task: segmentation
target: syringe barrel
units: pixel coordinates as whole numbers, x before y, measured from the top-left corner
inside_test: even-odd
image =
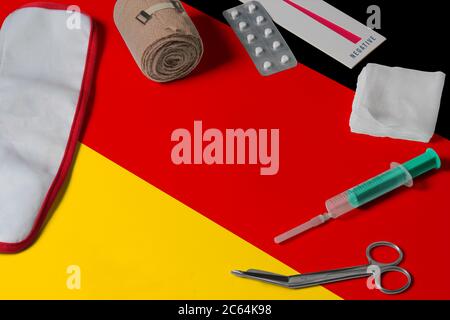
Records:
[[[403,165],[409,172],[413,178],[415,178],[433,169],[439,169],[441,166],[441,161],[437,153],[432,149],[428,148],[425,153],[403,164]]]
[[[396,164],[389,170],[371,179],[332,198],[326,202],[327,209],[332,218],[336,218],[377,198],[403,185],[412,186],[412,179],[430,170],[440,168],[441,163],[439,157],[434,150],[428,149],[425,153],[409,161],[402,165]]]

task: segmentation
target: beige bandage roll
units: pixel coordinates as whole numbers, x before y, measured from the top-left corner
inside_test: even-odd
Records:
[[[183,8],[180,2],[176,0],[118,0],[115,5],[114,16],[115,23],[136,62],[144,74],[149,78],[157,82],[168,82],[185,77],[197,66],[201,59],[203,52],[203,44],[197,29]]]

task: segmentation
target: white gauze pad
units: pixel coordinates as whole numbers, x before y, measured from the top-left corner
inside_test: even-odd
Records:
[[[423,142],[429,142],[435,131],[446,75],[442,72],[427,72],[397,67],[391,67],[370,63],[362,70],[359,78],[350,120],[351,132],[381,137],[386,137]]]
[[[38,4],[18,9],[6,18],[0,30],[0,252],[11,253],[23,250],[32,244],[39,232],[71,166],[88,98],[88,91],[93,72],[93,66],[95,47],[93,24],[90,18],[83,14],[67,11],[67,7],[56,4]]]

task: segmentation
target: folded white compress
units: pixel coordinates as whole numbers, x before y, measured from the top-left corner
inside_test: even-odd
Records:
[[[445,79],[445,74],[441,72],[426,72],[396,67],[390,67],[369,63],[363,70],[358,79],[357,89],[354,101],[350,124],[352,132],[375,136],[426,142],[430,140],[434,133],[438,116]]]
[[[95,45],[93,22],[84,14],[68,11],[66,6],[51,4],[37,4],[18,9],[7,17],[0,30],[0,252],[10,253],[24,250],[35,240],[60,189],[69,170],[74,154],[88,98],[88,91],[93,72]]]

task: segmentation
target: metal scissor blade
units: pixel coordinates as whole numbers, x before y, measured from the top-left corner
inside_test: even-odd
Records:
[[[274,284],[286,287],[289,287],[289,277],[287,276],[282,275],[254,269],[249,269],[251,270],[244,271],[236,270],[232,271],[232,274],[244,278],[262,281],[268,283]]]
[[[249,279],[257,280],[293,289],[297,289],[315,286],[335,282],[368,276],[367,269],[368,266],[358,266],[356,267],[345,268],[314,273],[300,274],[290,276],[286,276],[264,271],[251,269],[247,271],[233,271],[232,273],[238,276]]]

